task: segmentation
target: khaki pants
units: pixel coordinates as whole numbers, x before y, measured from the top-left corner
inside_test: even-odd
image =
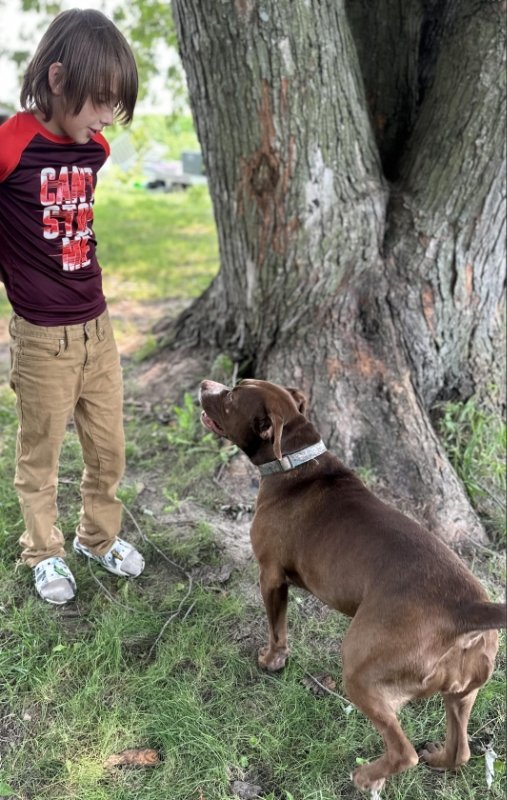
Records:
[[[17,438],[15,483],[26,528],[19,542],[23,546],[22,559],[30,567],[51,556],[64,556],[64,538],[56,523],[59,456],[67,425],[73,414],[81,445],[85,467],[81,483],[82,508],[77,533],[81,542],[99,555],[108,551],[121,528],[121,503],[116,497],[116,491],[124,469],[123,392],[120,362],[107,310],[98,318],[85,324],[51,327],[36,326],[15,315],[10,322],[12,363],[10,378],[11,385],[16,394],[19,425]]]

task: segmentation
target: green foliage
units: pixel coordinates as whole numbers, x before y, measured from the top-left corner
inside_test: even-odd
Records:
[[[219,354],[214,361],[211,368],[211,376],[212,380],[228,385],[232,382],[234,373],[234,363],[228,354]]]
[[[183,460],[190,458],[195,464],[195,460],[203,460],[205,471],[209,470],[214,465],[228,462],[237,452],[237,447],[220,439],[214,434],[210,432],[206,432],[201,423],[200,410],[193,397],[189,393],[185,393],[182,406],[174,406],[172,410],[174,417],[167,432],[167,438],[169,445],[176,449]]]
[[[464,484],[474,506],[483,517],[495,537],[505,536],[506,459],[507,443],[507,427],[501,417],[480,407],[473,398],[464,403],[448,403],[443,406],[439,424],[439,432],[452,464]]]

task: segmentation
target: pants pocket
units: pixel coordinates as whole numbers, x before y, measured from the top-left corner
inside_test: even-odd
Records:
[[[49,361],[60,358],[65,349],[65,339],[52,338],[22,337],[19,341],[19,358],[24,361],[26,360]]]

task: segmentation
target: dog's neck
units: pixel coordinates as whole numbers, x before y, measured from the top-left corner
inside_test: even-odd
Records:
[[[277,459],[263,464],[257,465],[261,476],[265,476],[290,471],[316,458],[328,450],[322,440],[319,441],[295,452],[283,456],[282,459]]]

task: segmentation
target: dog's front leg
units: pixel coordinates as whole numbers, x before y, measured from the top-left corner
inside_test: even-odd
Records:
[[[271,671],[283,670],[288,656],[287,619],[288,586],[284,574],[276,571],[261,568],[260,579],[260,587],[267,614],[269,639],[268,644],[259,651],[258,658],[259,667]]]

